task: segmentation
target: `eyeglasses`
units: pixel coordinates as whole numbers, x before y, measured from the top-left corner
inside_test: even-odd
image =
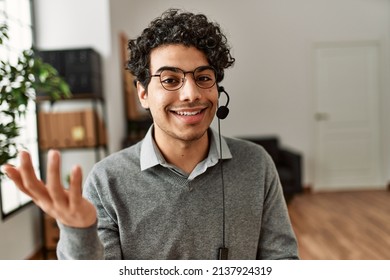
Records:
[[[163,67],[159,69],[159,74],[150,75],[153,77],[159,77],[161,84],[163,88],[169,91],[175,91],[180,89],[184,84],[186,79],[186,75],[190,73],[193,75],[194,80],[196,84],[199,88],[206,89],[210,88],[214,86],[216,82],[216,71],[213,67],[209,66],[201,66],[192,71],[185,71],[179,68],[173,67]]]

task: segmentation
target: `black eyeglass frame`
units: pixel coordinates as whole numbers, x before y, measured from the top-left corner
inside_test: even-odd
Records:
[[[186,75],[191,73],[197,86],[202,89],[207,89],[211,88],[216,84],[217,76],[217,72],[215,68],[209,65],[203,65],[205,66],[200,66],[196,68],[192,71],[185,71],[180,68],[176,67],[164,66],[157,70],[157,74],[152,75],[149,77],[158,77],[160,78],[160,82],[163,88],[168,91],[176,91],[182,88],[184,85],[186,79]],[[163,82],[161,79],[161,74],[166,70],[167,70],[175,72],[179,72],[183,73],[183,77],[181,78],[181,82],[179,87],[174,89],[169,89],[165,87]],[[195,76],[195,73],[204,70],[212,70],[214,74],[214,81],[212,85],[210,86],[204,87],[199,85]]]

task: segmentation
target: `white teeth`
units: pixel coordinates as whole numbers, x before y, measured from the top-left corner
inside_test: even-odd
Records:
[[[179,115],[184,116],[192,116],[196,115],[200,113],[200,111],[195,111],[197,112],[175,112]]]

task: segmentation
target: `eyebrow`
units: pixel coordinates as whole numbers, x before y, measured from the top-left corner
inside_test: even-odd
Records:
[[[157,74],[160,73],[165,70],[168,70],[176,72],[180,71],[180,68],[175,67],[171,66],[162,66],[164,67],[160,67],[155,73]]]
[[[185,71],[180,68],[171,66],[163,66],[156,70],[155,74],[160,74],[162,71],[167,70],[177,72],[183,72],[187,73],[188,72],[192,72],[196,69],[200,68],[202,70],[211,68],[212,70],[213,68],[213,67],[209,65],[203,65],[195,68],[194,70],[190,71]]]

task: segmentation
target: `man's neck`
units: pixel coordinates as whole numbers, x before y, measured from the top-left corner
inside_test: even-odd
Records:
[[[185,172],[190,174],[197,165],[207,157],[209,150],[209,134],[206,130],[206,133],[199,139],[191,141],[184,141],[177,139],[172,138],[168,140],[162,141],[159,139],[154,138],[157,145],[160,151],[164,157],[167,162],[179,168]]]

